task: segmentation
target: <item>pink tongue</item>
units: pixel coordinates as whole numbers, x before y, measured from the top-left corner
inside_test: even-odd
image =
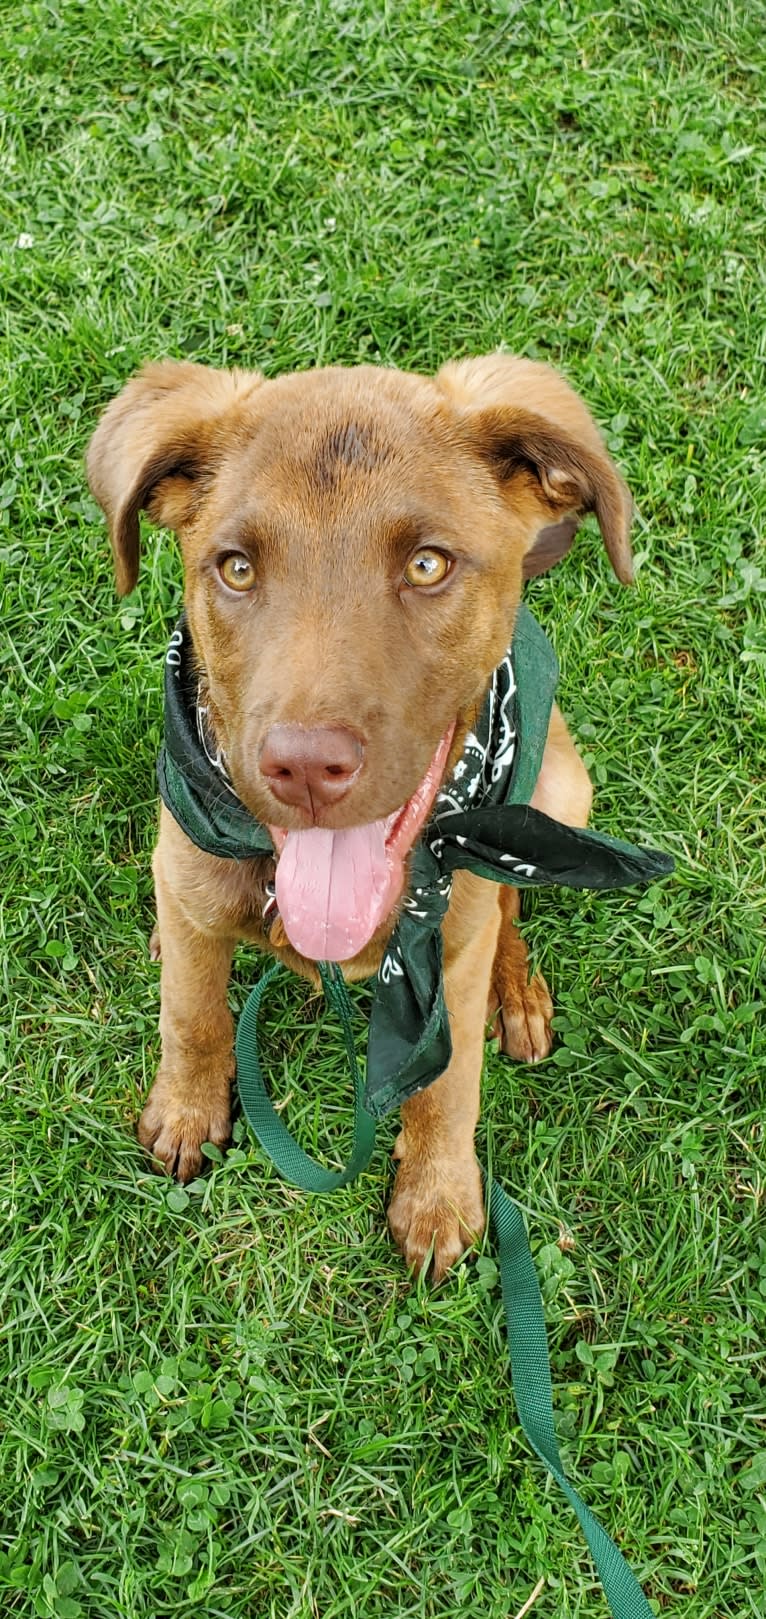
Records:
[[[397,898],[402,876],[401,862],[391,862],[387,856],[385,837],[386,821],[339,830],[316,828],[289,832],[279,855],[276,871],[276,900],[289,941],[299,953],[314,961],[346,961],[361,951],[390,912]]]

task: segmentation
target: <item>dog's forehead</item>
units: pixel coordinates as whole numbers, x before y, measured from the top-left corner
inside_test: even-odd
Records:
[[[385,482],[405,465],[412,474],[444,445],[447,414],[430,380],[370,366],[351,369],[333,368],[279,378],[265,384],[253,399],[250,442],[243,445],[245,458],[253,477],[264,476],[295,491],[304,483],[318,493],[381,473]]]

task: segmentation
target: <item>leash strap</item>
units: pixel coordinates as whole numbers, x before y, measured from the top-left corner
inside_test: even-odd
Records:
[[[356,1056],[352,1024],[353,1010],[340,969],[334,964],[328,967],[321,963],[319,971],[326,998],[339,1018],[354,1086],[353,1146],[349,1161],[341,1171],[328,1170],[307,1154],[294,1139],[271,1102],[263,1079],[258,1050],[258,1017],[264,994],[275,978],[287,971],[278,964],[269,969],[252,990],[239,1019],[236,1038],[236,1064],[239,1093],[245,1115],[256,1137],[283,1177],[305,1191],[328,1192],[347,1185],[367,1167],[375,1147],[375,1122],[363,1105],[364,1088]]]
[[[621,1552],[565,1476],[555,1436],[550,1369],[542,1299],[521,1209],[493,1179],[488,1186],[489,1211],[497,1240],[513,1389],[519,1420],[529,1444],[560,1487],[578,1517],[614,1619],[654,1619],[646,1597]],[[339,967],[320,965],[320,975],[327,999],[339,1017],[354,1084],[354,1125],[352,1153],[343,1170],[330,1172],[304,1152],[287,1129],[268,1096],[261,1069],[258,1048],[258,1017],[265,991],[284,969],[278,964],[268,970],[251,992],[239,1020],[236,1041],[237,1077],[243,1111],[258,1140],[283,1177],[307,1192],[325,1192],[350,1183],[369,1163],[375,1144],[375,1122],[363,1106],[363,1087],[354,1046],[351,1003]]]
[[[489,1188],[489,1212],[497,1237],[502,1291],[514,1395],[520,1423],[530,1445],[556,1481],[577,1515],[614,1619],[652,1619],[652,1611],[642,1589],[621,1552],[566,1477],[557,1446],[553,1421],[552,1390],[542,1298],[521,1209],[493,1179]]]

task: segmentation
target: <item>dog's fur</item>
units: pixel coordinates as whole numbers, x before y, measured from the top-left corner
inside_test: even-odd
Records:
[[[554,370],[523,359],[497,355],[447,365],[432,379],[374,367],[328,369],[265,380],[261,375],[168,361],[147,366],[108,407],[87,453],[91,488],[109,521],[119,592],[132,590],[139,568],[139,512],[178,532],[184,559],[188,620],[197,660],[206,673],[213,721],[238,795],[260,821],[296,829],[306,824],[305,812],[278,804],[258,766],[261,742],[271,724],[351,726],[367,743],[364,767],[345,798],[322,814],[322,824],[341,828],[388,816],[413,793],[450,722],[457,721],[448,770],[459,755],[494,668],[510,642],[523,579],[548,567],[568,549],[582,513],[595,511],[615,573],[626,583],[631,578],[630,500],[584,405]],[[409,1265],[420,1267],[432,1243],[434,1275],[440,1277],[484,1225],[481,1182],[473,1145],[487,1008],[508,1054],[534,1062],[550,1050],[551,999],[540,976],[528,981],[526,950],[516,928],[518,893],[462,872],[457,877],[444,927],[445,992],[452,1025],[454,1056],[439,1081],[404,1105],[389,1226]],[[224,1144],[229,1136],[233,1030],[226,993],[234,945],[242,937],[275,952],[308,978],[315,972],[278,933],[267,939],[261,920],[269,860],[226,861],[198,851],[163,807],[154,867],[162,964],[162,1062],[139,1125],[140,1139],[165,1169],[186,1180],[198,1172],[203,1141]],[[556,707],[532,804],[562,822],[586,824],[592,787]],[[440,591],[402,588],[408,557],[422,545],[438,546],[453,558],[452,573]],[[216,564],[232,549],[248,556],[257,568],[257,588],[236,596],[222,585]],[[373,975],[394,922],[394,914],[346,970],[349,979]]]

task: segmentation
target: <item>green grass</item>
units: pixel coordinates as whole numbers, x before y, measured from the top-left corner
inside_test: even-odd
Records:
[[[150,1174],[132,1132],[157,1056],[158,976],[147,957],[162,652],[180,600],[179,559],[167,536],[151,534],[136,597],[115,603],[102,522],[82,483],[83,445],[104,403],[143,358],[165,354],[281,369],[376,359],[421,369],[499,344],[562,364],[600,419],[637,496],[638,585],[619,590],[590,527],[564,565],[529,592],[560,653],[563,704],[597,781],[596,825],[672,849],[677,875],[645,896],[553,894],[534,902],[527,933],[556,993],[558,1046],[546,1066],[527,1072],[488,1054],[481,1150],[526,1207],[544,1283],[560,1437],[575,1479],[627,1552],[657,1610],[702,1619],[766,1616],[764,843],[765,667],[763,288],[766,9],[761,0],[469,1],[316,0],[265,7],[252,0],[3,2],[3,224],[5,466],[0,485],[4,734],[3,971],[6,982],[0,1439],[3,1613],[97,1619],[302,1619],[512,1617],[543,1577],[533,1619],[594,1619],[607,1611],[572,1516],[529,1454],[513,1415],[491,1244],[435,1294],[410,1285],[385,1235],[386,1151],[350,1191],[316,1201],[285,1189],[238,1127],[235,1151],[182,1194]],[[298,985],[272,1002],[272,1062],[304,1142],[344,1128],[346,1100],[339,1038]],[[233,994],[239,1001],[257,965],[243,957]]]

